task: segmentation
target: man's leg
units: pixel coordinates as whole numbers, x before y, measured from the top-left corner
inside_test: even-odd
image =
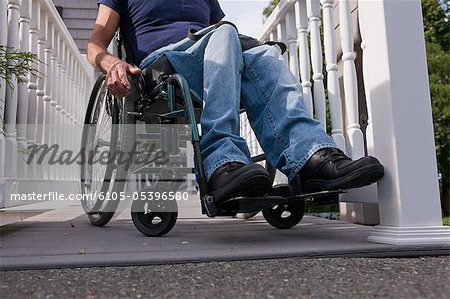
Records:
[[[223,25],[216,30],[211,36],[204,52],[203,63],[203,111],[201,117],[202,138],[201,143],[202,158],[208,180],[216,169],[228,162],[238,161],[246,164],[250,163],[250,152],[244,139],[239,136],[240,130],[239,114],[241,82],[241,75],[243,66],[242,59],[242,53],[236,31],[234,28],[228,25]]]
[[[249,120],[262,147],[272,165],[279,169],[288,176],[288,181],[293,182],[300,178],[302,187],[308,192],[335,189],[360,187],[371,183],[379,179],[383,173],[383,168],[375,158],[367,157],[356,161],[352,161],[336,148],[334,141],[323,131],[321,122],[310,118],[303,103],[302,89],[297,78],[292,75],[288,69],[279,50],[271,46],[260,46],[244,52],[243,57],[244,67],[242,77],[242,98]]]
[[[203,163],[210,186],[216,194],[216,198],[249,195],[264,195],[269,187],[269,174],[258,165],[251,165],[250,153],[245,140],[239,136],[240,132],[239,114],[241,91],[241,76],[243,68],[242,52],[237,32],[234,27],[227,25],[221,25],[211,36],[205,49],[203,61],[203,111],[201,116],[202,138],[200,146]],[[230,162],[242,162],[242,164]]]

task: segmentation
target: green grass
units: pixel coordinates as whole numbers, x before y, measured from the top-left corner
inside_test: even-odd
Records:
[[[443,225],[450,226],[450,216],[443,216]]]

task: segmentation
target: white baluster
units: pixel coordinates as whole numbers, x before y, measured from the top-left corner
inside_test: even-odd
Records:
[[[347,127],[348,143],[347,152],[352,159],[356,159],[364,156],[364,141],[362,132],[359,125],[357,76],[355,64],[356,54],[354,51],[354,42],[352,26],[352,18],[350,9],[351,1],[349,0],[339,0],[340,31],[342,48],[343,52],[342,58],[344,66],[343,77],[344,82],[345,104],[347,120]]]
[[[7,1],[0,1],[0,46],[6,46],[7,42],[8,27],[7,18]],[[0,177],[5,177],[5,163],[6,159],[5,154],[5,133],[3,129],[3,125],[0,126]],[[5,107],[6,87],[6,81],[0,77],[0,123],[2,124],[5,116],[4,111]]]
[[[323,82],[324,78],[322,66],[322,48],[321,44],[320,21],[320,7],[319,0],[306,0],[307,8],[307,13],[309,21],[311,49],[311,59],[313,72],[314,88],[313,86],[314,94],[314,110],[317,117],[323,124],[323,129],[326,130],[325,94]]]
[[[250,142],[251,142],[248,135],[248,119],[246,115],[246,113],[245,113],[241,115],[242,125],[241,127],[242,131],[242,135],[243,137],[246,141],[247,145],[250,149],[251,152],[251,146]]]
[[[310,65],[310,61],[308,41],[308,20],[306,10],[306,4],[305,0],[300,0],[295,3],[295,14],[298,33],[298,44],[300,56],[300,71],[301,79],[303,90],[304,104],[306,108],[310,112],[310,116],[313,117],[313,103],[311,93],[311,87],[312,85],[310,81],[311,77],[310,72],[311,72]]]
[[[282,42],[286,44],[287,44],[287,39],[286,26],[286,22],[284,21],[280,21],[277,25],[277,31],[278,41]],[[286,51],[283,55],[286,64],[288,64],[288,58],[287,53]]]
[[[276,41],[278,40],[278,36],[276,31],[272,31],[269,36],[270,36],[270,40],[272,41]]]
[[[52,55],[53,49],[53,44],[54,36],[53,27],[49,20],[47,12],[45,22],[46,20],[46,36],[45,61],[46,66],[45,70],[44,91],[45,89],[44,102],[44,118],[43,139],[43,144],[51,146],[51,136],[52,130],[51,126],[52,118],[51,112],[52,90],[52,82],[54,82],[54,75]],[[43,175],[46,180],[51,178],[50,170],[50,166],[47,159],[43,163]]]
[[[63,40],[59,37],[58,67],[59,79],[59,83],[57,103],[56,109],[58,114],[57,118],[58,122],[57,131],[57,142],[60,146],[61,152],[66,149],[65,137],[64,130],[66,130],[65,123],[65,109],[64,111],[65,101],[64,91],[65,89],[65,71],[63,66],[64,62],[64,49]],[[66,172],[65,166],[58,166],[57,169],[58,175],[58,179],[65,179],[65,170]]]
[[[65,115],[64,124],[65,130],[70,132],[74,132],[73,127],[70,121],[71,117],[71,106],[70,90],[71,86],[70,67],[70,60],[71,58],[70,53],[70,49],[68,48],[66,43],[64,43],[65,55],[64,63],[65,77],[65,89],[67,94],[64,98],[65,102],[64,107]],[[72,139],[68,134],[64,134],[65,143],[66,145],[67,150],[75,151],[73,145],[76,139],[76,136],[72,136]],[[71,169],[73,169],[75,165],[71,165],[66,167],[66,178],[71,179],[72,172]]]
[[[37,118],[38,108],[37,88],[38,90],[37,76],[30,74],[29,79],[28,88],[29,92],[28,101],[28,109],[27,122],[28,126],[27,131],[27,141],[28,147],[36,143],[36,126]],[[29,39],[31,52],[35,54],[39,58],[38,40],[38,36],[40,28],[40,4],[38,0],[33,0],[31,8],[32,9],[31,18],[31,22],[30,35]],[[28,178],[36,178],[36,161],[34,158],[30,165],[27,174]],[[35,70],[39,70],[41,64],[37,61],[32,63],[32,68]]]
[[[68,105],[70,113],[70,117],[68,121],[69,127],[76,127],[75,123],[76,107],[77,102],[74,97],[75,88],[74,75],[74,60],[73,55],[71,51],[69,51],[69,87],[70,93],[68,101],[69,101]],[[72,140],[72,150],[77,154],[80,149],[80,145],[78,137],[78,132],[76,138]],[[77,179],[78,172],[78,165],[74,164],[72,169],[70,179]],[[78,101],[80,106],[84,106],[84,101]],[[77,130],[74,131],[77,132]]]
[[[28,167],[26,164],[27,157],[25,152],[27,148],[26,129],[27,125],[28,103],[28,84],[29,80],[27,75],[19,77],[18,92],[17,125],[18,159],[17,176],[22,178],[27,177],[27,171]],[[19,36],[20,52],[30,52],[30,45],[29,41],[30,35],[31,2],[32,1],[22,1],[21,10],[21,16],[19,20]]]
[[[69,48],[68,50],[68,88],[69,92],[68,103],[68,107],[67,109],[69,117],[70,123],[72,123],[74,119],[73,92],[74,81],[73,80],[73,57],[71,52]]]
[[[38,57],[41,62],[39,65],[39,72],[40,74],[37,79],[38,90],[37,91],[37,99],[36,132],[36,136],[35,140],[37,145],[41,145],[45,144],[44,135],[45,118],[46,102],[44,99],[46,92],[47,69],[46,60],[47,53],[46,48],[46,40],[48,28],[48,17],[46,13],[40,9],[40,1],[37,1],[37,6],[39,6],[40,18],[40,22],[38,38]],[[44,178],[44,168],[42,163],[36,164],[36,178]]]
[[[72,113],[71,104],[72,104],[71,97],[71,88],[72,84],[71,71],[71,57],[70,50],[69,48],[65,46],[65,52],[64,67],[64,71],[66,76],[65,81],[65,87],[64,89],[66,94],[68,95],[64,97],[65,102],[64,107],[66,114],[65,113],[66,121],[67,125],[72,117]]]
[[[332,129],[331,134],[338,147],[345,152],[345,139],[343,133],[342,107],[340,95],[340,90],[338,74],[337,55],[334,26],[333,6],[334,0],[321,0],[323,11],[324,35],[324,44],[327,75],[327,84],[328,98],[330,110],[330,116]]]
[[[72,53],[69,48],[68,51],[68,91],[69,89],[68,104],[67,111],[70,116],[69,121],[69,123],[73,123],[74,116],[73,95],[74,80],[73,73],[73,57]]]
[[[75,81],[75,89],[74,91],[75,99],[80,99],[79,88],[80,77],[79,70],[79,65],[76,63],[74,67],[75,67],[74,71]],[[77,107],[77,117],[75,118],[79,118],[80,111],[80,107]]]
[[[71,119],[73,123],[75,123],[77,118],[78,108],[76,107],[80,107],[84,108],[86,104],[84,103],[90,99],[84,99],[80,101],[77,101],[76,96],[76,64],[75,59],[73,56],[71,60],[72,88],[71,96],[72,112],[73,110],[72,116],[73,118]],[[81,104],[77,105],[77,103],[78,102]]]
[[[286,15],[286,24],[287,40],[289,52],[289,68],[292,73],[299,79],[300,78],[299,71],[298,49],[297,42],[297,31],[295,17],[295,13],[293,10],[289,10]]]
[[[54,79],[54,83],[52,86],[53,93],[52,94],[51,108],[52,110],[52,131],[51,144],[59,144],[59,155],[61,150],[61,145],[59,139],[60,132],[61,112],[61,107],[59,103],[61,99],[61,77],[60,50],[60,41],[59,32],[55,24],[53,22],[54,28],[54,49],[52,58],[53,62]],[[56,163],[52,168],[53,179],[59,179],[60,177],[61,167]]]
[[[17,153],[16,130],[17,102],[17,77],[12,74],[11,81],[12,86],[6,84],[5,123],[6,153],[5,175],[11,177],[16,177],[17,173]],[[17,51],[19,48],[19,22],[20,0],[8,0],[8,37],[7,46],[13,48],[8,51]]]

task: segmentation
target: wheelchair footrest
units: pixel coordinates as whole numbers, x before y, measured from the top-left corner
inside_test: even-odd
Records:
[[[276,205],[303,200],[312,200],[320,202],[320,204],[326,204],[338,201],[338,194],[346,192],[344,190],[326,191],[305,194],[291,195],[288,191],[287,186],[279,186],[273,188],[271,192],[267,196],[261,197],[241,197],[231,198],[219,203],[215,202],[212,196],[208,195],[202,201],[202,205],[204,205],[206,213],[209,217],[222,216],[232,216],[238,213],[245,213],[258,212],[265,209],[271,208]],[[324,198],[326,203],[321,203],[321,198]]]

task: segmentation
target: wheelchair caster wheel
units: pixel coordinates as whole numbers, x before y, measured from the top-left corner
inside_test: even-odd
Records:
[[[278,204],[272,207],[273,208],[263,209],[262,213],[266,221],[271,225],[279,229],[287,229],[292,227],[298,224],[302,219],[304,215],[305,206],[304,205],[304,201],[297,201],[291,202]]]
[[[161,200],[157,201],[153,200],[138,200],[132,202],[132,210],[131,215],[133,223],[138,230],[143,234],[150,237],[157,237],[162,236],[169,232],[174,226],[176,222],[178,214],[177,211],[177,205],[175,201]]]

